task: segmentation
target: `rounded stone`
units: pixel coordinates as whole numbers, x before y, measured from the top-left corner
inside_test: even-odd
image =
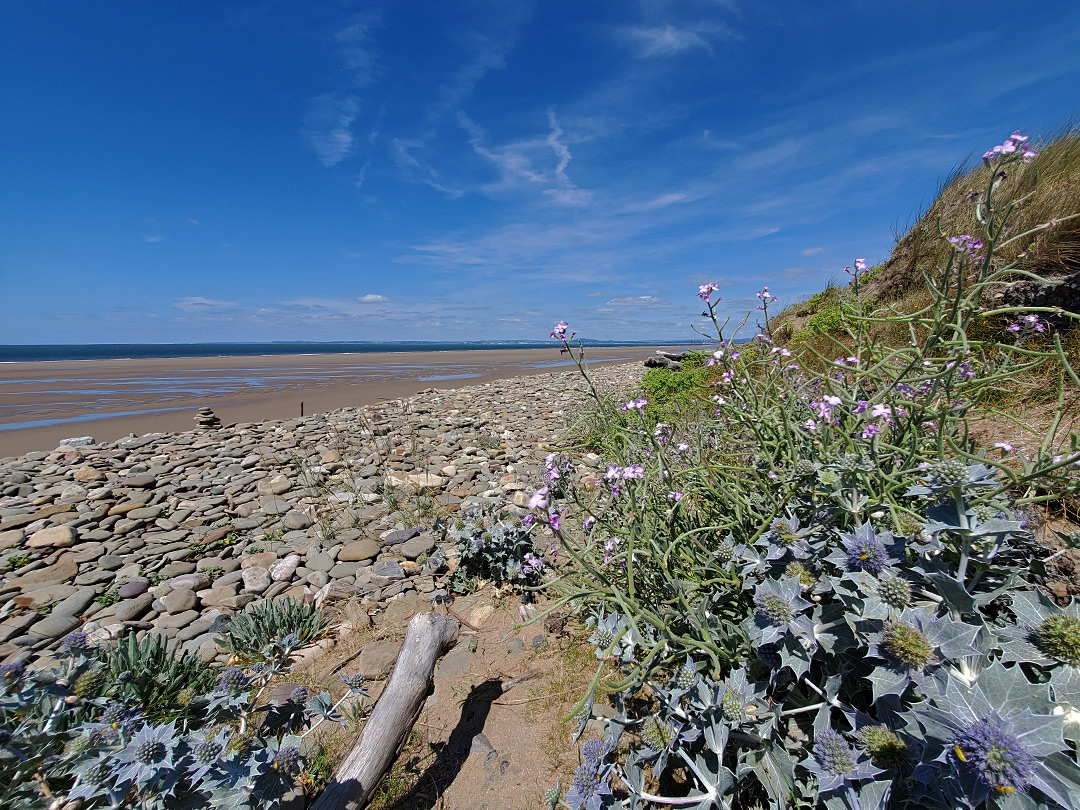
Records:
[[[283,519],[283,526],[289,530],[302,530],[308,528],[314,524],[314,521],[306,514],[294,510],[287,513]]]
[[[259,567],[250,567],[243,570],[242,578],[244,585],[244,590],[249,593],[261,593],[267,590],[271,584],[271,577],[268,569]]]
[[[178,588],[163,597],[161,601],[163,604],[166,612],[170,614],[178,614],[195,608],[198,603],[198,599],[192,590],[182,588]]]
[[[339,562],[352,562],[376,558],[380,550],[379,544],[375,541],[369,538],[364,538],[347,544],[340,551],[337,558]]]
[[[290,554],[289,556],[272,564],[269,569],[271,579],[276,582],[287,581],[292,578],[298,567],[301,557],[297,554]]]
[[[63,548],[72,546],[75,541],[75,533],[67,525],[62,525],[41,529],[33,533],[25,543],[29,548]]]

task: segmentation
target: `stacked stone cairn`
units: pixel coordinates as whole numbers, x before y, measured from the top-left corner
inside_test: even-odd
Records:
[[[197,411],[195,418],[197,429],[202,430],[215,430],[222,427],[222,423],[219,417],[216,416],[211,408],[204,406]]]
[[[285,596],[338,608],[355,623],[382,614],[406,616],[442,601],[456,552],[452,543],[431,532],[433,517],[472,510],[500,510],[509,517],[523,517],[546,456],[585,405],[585,387],[577,370],[515,378],[451,391],[427,390],[411,398],[282,421],[268,421],[171,434],[155,434],[0,458],[0,661],[33,659],[46,666],[65,635],[80,628],[99,644],[130,634],[162,634],[208,661],[226,659],[216,640],[233,615],[255,601]],[[592,374],[603,391],[633,388],[644,370],[636,364],[595,368]],[[585,479],[600,480],[602,459],[590,456],[578,472]],[[326,638],[313,656],[334,643]]]

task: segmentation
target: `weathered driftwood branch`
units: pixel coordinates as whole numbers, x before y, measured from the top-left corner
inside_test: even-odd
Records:
[[[679,359],[683,359],[683,357],[664,352],[657,350],[656,354],[651,356],[644,361],[645,367],[654,368],[658,367],[681,371],[682,365]]]
[[[405,640],[385,689],[372,710],[359,739],[337,768],[331,780],[317,798],[312,810],[363,810],[368,804],[377,786],[391,765],[409,731],[415,723],[424,701],[431,689],[435,665],[439,659],[457,640],[459,624],[450,618],[432,613],[416,615],[409,623]]]

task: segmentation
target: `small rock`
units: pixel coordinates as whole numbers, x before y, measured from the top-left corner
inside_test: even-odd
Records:
[[[142,616],[151,606],[155,598],[150,593],[145,593],[141,595],[124,601],[116,605],[115,616],[118,621],[123,622],[132,621]]]
[[[172,591],[161,599],[167,613],[172,614],[178,614],[189,610],[193,610],[198,604],[198,600],[195,594],[192,590],[180,588]]]
[[[369,642],[362,650],[358,658],[358,668],[366,677],[374,679],[385,677],[390,673],[397,659],[401,646],[401,642],[383,640]]]
[[[436,542],[433,536],[426,534],[421,534],[405,542],[399,547],[399,553],[409,560],[415,560],[420,557],[428,555],[435,548]]]
[[[269,570],[265,568],[255,567],[251,567],[243,570],[242,578],[244,585],[244,590],[249,593],[261,593],[267,590],[271,584],[271,578]]]
[[[81,625],[80,618],[68,615],[54,615],[50,614],[31,626],[28,631],[30,635],[46,639],[54,639],[67,634]]]
[[[45,528],[33,533],[25,543],[29,548],[64,548],[73,545],[75,541],[75,534],[67,525]]]
[[[379,544],[375,541],[369,538],[364,538],[347,544],[340,551],[337,558],[339,562],[349,562],[373,559],[379,554],[380,548]]]
[[[291,579],[299,564],[301,557],[297,554],[290,554],[289,556],[272,564],[269,569],[270,576],[273,581],[278,582],[287,581]]]
[[[95,439],[91,436],[82,436],[80,437],[71,437],[60,440],[58,447],[78,447],[89,446],[95,444]]]
[[[149,588],[149,580],[145,578],[140,577],[129,580],[118,587],[118,593],[122,598],[127,599],[136,597],[146,593]]]
[[[314,521],[306,514],[294,510],[287,513],[283,519],[283,526],[289,530],[302,530],[308,528],[314,524]]]

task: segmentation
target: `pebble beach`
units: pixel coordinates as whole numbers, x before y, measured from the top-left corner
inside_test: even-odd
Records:
[[[215,639],[233,615],[255,601],[284,595],[319,603],[339,598],[358,604],[368,616],[424,610],[445,593],[446,559],[452,568],[454,550],[429,531],[430,516],[482,508],[523,516],[544,459],[587,406],[587,386],[574,369],[497,380],[301,417],[239,423],[210,429],[155,433],[0,458],[0,660],[49,659],[67,634],[79,628],[96,641],[108,641],[130,632],[162,634],[206,661],[225,658]],[[601,392],[632,389],[646,370],[637,362],[593,368],[592,377]]]

